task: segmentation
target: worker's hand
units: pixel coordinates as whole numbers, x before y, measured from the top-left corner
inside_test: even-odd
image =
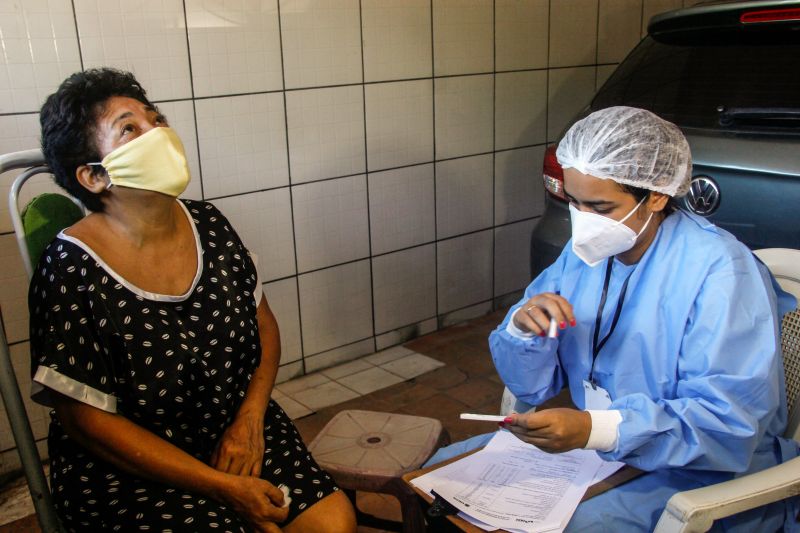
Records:
[[[575,326],[576,322],[571,304],[563,297],[554,293],[542,293],[532,297],[514,314],[513,321],[515,326],[523,332],[532,332],[540,336],[546,336],[551,318],[556,320],[560,329],[565,329],[568,325]]]
[[[503,424],[505,428],[509,430],[519,439],[534,445],[543,450],[551,453],[568,451],[573,449],[586,447],[591,430],[591,417],[588,412],[569,408],[552,408],[525,414],[512,414],[507,418],[511,420]]]
[[[258,477],[261,471],[265,446],[263,432],[263,417],[257,414],[240,413],[227,428],[218,442],[210,461],[210,466],[223,472],[243,476],[251,476]]]

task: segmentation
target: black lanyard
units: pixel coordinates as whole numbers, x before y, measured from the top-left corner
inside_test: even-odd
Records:
[[[614,331],[618,322],[624,302],[629,280],[633,272],[632,270],[626,278],[622,286],[615,313],[609,330],[606,336],[598,343],[599,335],[604,308],[606,301],[612,271],[613,257],[608,259],[603,289],[597,313],[592,346],[593,350],[593,359],[589,379],[594,386],[593,371],[596,359],[599,353]]]

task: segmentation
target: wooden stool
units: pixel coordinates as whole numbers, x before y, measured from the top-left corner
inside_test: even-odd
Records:
[[[407,533],[425,532],[423,513],[416,495],[400,478],[403,474],[416,470],[441,446],[449,443],[449,436],[437,419],[391,413],[357,410],[344,410],[333,417],[307,447],[316,460],[350,496],[355,507],[355,490],[391,494],[399,499],[402,512],[402,532]],[[386,529],[396,530],[397,523],[360,512],[356,506],[359,524]]]

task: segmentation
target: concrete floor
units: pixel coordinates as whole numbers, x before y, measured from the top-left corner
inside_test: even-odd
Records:
[[[333,416],[344,409],[362,409],[395,412],[439,419],[454,441],[493,430],[494,426],[485,422],[463,421],[458,418],[461,412],[496,413],[499,409],[503,386],[493,366],[487,344],[488,333],[503,319],[505,311],[500,311],[421,337],[404,345],[411,350],[426,355],[444,363],[442,367],[413,378],[347,401],[319,409],[294,421],[305,441],[309,443]],[[358,493],[358,504],[360,509],[378,516],[395,520],[401,519],[398,501],[389,495]],[[40,532],[34,514],[0,527],[0,533]],[[380,531],[360,526],[359,533],[372,533]]]

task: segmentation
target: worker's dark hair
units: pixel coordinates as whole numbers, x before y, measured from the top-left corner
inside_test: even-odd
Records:
[[[625,192],[633,195],[638,202],[647,197],[652,191],[648,189],[617,183],[618,186]],[[663,211],[664,215],[667,216],[679,209],[678,201],[670,195]]]

